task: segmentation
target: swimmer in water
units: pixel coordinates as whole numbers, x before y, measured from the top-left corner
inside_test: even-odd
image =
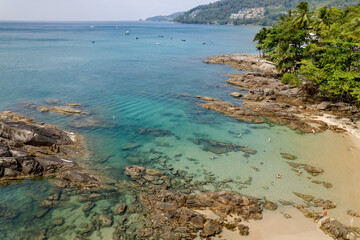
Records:
[[[302,172],[299,170],[297,173],[298,176],[301,176]]]
[[[281,174],[277,174],[277,178],[281,178]]]
[[[242,137],[242,133],[241,132],[238,136],[238,137]]]

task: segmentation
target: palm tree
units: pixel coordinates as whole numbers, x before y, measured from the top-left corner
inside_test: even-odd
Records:
[[[266,27],[263,27],[255,36],[253,40],[254,41],[258,41],[257,48],[258,49],[260,53],[260,57],[264,57],[265,55],[264,47],[263,46],[264,41],[266,38],[269,31],[268,30]]]
[[[296,14],[292,22],[294,27],[301,29],[306,29],[309,25],[310,21],[309,16],[309,12],[308,3],[306,2],[300,2],[299,5],[297,5],[295,12]]]
[[[318,10],[315,22],[315,28],[316,30],[320,30],[329,29],[330,27],[329,11],[326,6],[324,6]]]

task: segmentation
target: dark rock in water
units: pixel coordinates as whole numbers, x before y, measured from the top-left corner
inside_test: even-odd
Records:
[[[64,218],[60,217],[61,218],[56,218],[54,221],[55,225],[60,226],[64,224],[65,220]]]
[[[141,144],[137,143],[128,143],[120,148],[123,150],[128,150],[137,148],[141,146]]]
[[[293,155],[286,153],[280,153],[280,154],[284,159],[293,160],[297,159],[298,158],[294,155]]]
[[[360,214],[352,210],[348,210],[347,213],[349,216],[360,218]]]
[[[281,200],[277,200],[283,205],[286,206],[290,205],[294,205],[294,202],[280,199]]]
[[[104,214],[100,214],[98,218],[99,224],[101,227],[110,227],[113,223],[113,219],[111,215]]]
[[[116,207],[115,212],[116,215],[120,215],[124,213],[125,213],[127,205],[125,204],[120,204]]]
[[[0,218],[11,219],[13,219],[17,217],[20,213],[18,211],[11,209],[7,207],[0,206]]]
[[[269,210],[274,211],[278,208],[278,205],[275,203],[269,201],[265,201],[264,207]]]
[[[96,179],[88,175],[90,174],[86,173],[85,173],[77,171],[66,171],[62,173],[61,172],[60,176],[65,179],[71,181],[69,182],[84,183],[84,184],[89,183],[96,182]]]
[[[236,152],[241,151],[247,154],[256,154],[257,150],[247,148],[243,146],[236,145],[236,144],[221,142],[213,140],[201,138],[198,139],[194,138],[187,139],[197,145],[200,145],[204,151],[208,151],[212,152],[216,154],[221,154],[231,152]]]
[[[204,224],[203,229],[202,235],[205,237],[213,236],[214,235],[220,233],[222,228],[221,227],[218,223],[217,223],[213,221],[209,220]]]
[[[311,166],[310,165],[306,165],[305,168],[306,171],[311,174],[311,175],[316,176],[324,172],[324,170],[320,168]]]
[[[308,202],[312,201],[314,198],[313,196],[305,194],[294,192],[295,195],[303,199]]]
[[[91,210],[95,205],[95,203],[91,202],[87,202],[83,205],[82,210],[83,212],[87,212]]]
[[[336,208],[336,202],[334,202],[329,200],[317,199],[316,199],[312,202],[314,202],[316,206],[322,207],[327,209],[331,209]]]
[[[143,134],[150,135],[157,137],[164,137],[171,136],[175,136],[175,134],[170,131],[166,130],[158,129],[154,129],[140,128],[138,131],[139,134]]]
[[[41,210],[40,211],[36,213],[36,217],[41,218],[46,214],[48,213],[50,209],[48,208]]]
[[[96,229],[95,225],[93,224],[95,223],[89,223],[84,229],[79,232],[80,235],[85,236],[90,236]]]
[[[333,185],[330,183],[323,181],[316,180],[312,180],[311,182],[317,184],[321,184],[326,188],[332,188]]]

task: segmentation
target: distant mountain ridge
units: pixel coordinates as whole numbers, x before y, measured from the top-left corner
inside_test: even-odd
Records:
[[[177,12],[170,15],[164,16],[156,16],[147,18],[146,21],[172,21],[177,17],[185,13],[186,12]]]
[[[282,15],[286,14],[288,10],[294,9],[302,0],[221,0],[216,2],[205,5],[201,5],[194,8],[175,18],[174,22],[180,23],[199,24],[232,24],[236,25],[241,24],[249,24],[270,25]],[[343,9],[349,6],[355,6],[359,4],[359,0],[308,0],[310,9],[318,8],[323,6],[332,7],[336,6]]]

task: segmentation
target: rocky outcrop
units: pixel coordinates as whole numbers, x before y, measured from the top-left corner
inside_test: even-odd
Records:
[[[81,114],[82,112],[82,110],[76,109],[72,107],[75,106],[80,106],[78,105],[69,105],[69,107],[59,107],[61,106],[49,107],[39,106],[38,109],[41,112],[47,112],[51,111],[52,112],[66,115],[71,114]]]
[[[245,226],[240,226],[239,222],[250,219],[257,220],[262,219],[262,210],[263,202],[255,198],[225,191],[213,192],[209,192],[202,194],[193,195],[173,190],[172,185],[173,180],[167,173],[135,165],[131,165],[125,168],[125,174],[129,176],[132,181],[133,185],[129,185],[131,189],[139,192],[139,198],[141,202],[146,208],[149,223],[145,228],[139,229],[136,233],[137,238],[142,239],[148,239],[149,237],[167,239],[193,239],[198,233],[203,237],[209,237],[221,233],[223,227],[237,228],[243,231],[243,235],[248,234],[249,229]],[[220,217],[217,219],[213,219],[199,211],[206,209]],[[227,219],[230,214],[239,220],[230,223],[232,219]],[[115,211],[122,211],[125,205],[119,205]]]
[[[277,72],[274,64],[273,63],[263,59],[260,59],[257,55],[239,54],[234,54],[230,55],[225,55],[214,57],[209,58],[203,62],[208,63],[225,64],[230,65],[234,67],[239,70],[246,70],[251,71],[256,70],[260,70],[269,74],[277,74]]]
[[[224,101],[218,101],[212,100],[202,104],[200,105],[206,109],[209,109],[226,115],[237,119],[243,121],[257,123],[262,123],[264,122],[260,117],[258,114],[254,114],[253,112]]]
[[[226,64],[230,65],[239,70],[243,70],[252,71],[241,74],[231,74],[228,83],[242,90],[248,90],[248,94],[243,97],[245,100],[242,107],[235,106],[229,103],[218,101],[208,101],[201,106],[241,120],[251,122],[258,122],[253,119],[264,119],[282,125],[288,126],[292,129],[308,133],[322,132],[328,129],[335,132],[345,132],[349,125],[338,127],[336,124],[332,125],[318,118],[322,115],[326,114],[343,117],[350,119],[360,119],[360,113],[359,108],[346,103],[328,101],[325,96],[319,95],[312,95],[307,91],[305,87],[298,88],[287,84],[282,83],[273,63],[269,62],[254,55],[236,54],[232,55],[226,55],[210,58],[204,63]],[[250,111],[251,115],[247,115]]]
[[[63,179],[73,185],[92,187],[98,185],[97,181],[77,163],[72,160],[67,160],[81,157],[83,153],[80,136],[72,132],[67,132],[59,129],[54,126],[42,123],[38,123],[31,119],[9,111],[0,113],[0,181],[4,181],[45,175]],[[63,184],[64,187],[70,184]]]
[[[320,229],[330,236],[334,239],[339,240],[355,240],[360,238],[360,234],[354,228],[350,227],[344,225],[338,221],[331,218],[326,218],[320,221]]]
[[[231,96],[237,98],[239,98],[243,96],[241,93],[237,92],[233,92],[228,94]]]
[[[216,214],[224,218],[230,214],[239,217],[244,220],[252,219],[257,220],[262,218],[262,202],[253,198],[234,193],[223,191],[203,194],[195,196],[166,190],[151,194],[141,194],[141,200],[149,209],[149,214],[152,226],[154,236],[164,236],[170,227],[173,229],[182,229],[181,234],[175,235],[171,238],[164,239],[193,239],[195,233],[200,231],[200,235],[204,237],[213,236],[221,232],[222,228],[226,225],[225,221],[214,220],[210,219],[196,211],[198,209],[208,208]],[[238,226],[238,224],[232,223]]]

